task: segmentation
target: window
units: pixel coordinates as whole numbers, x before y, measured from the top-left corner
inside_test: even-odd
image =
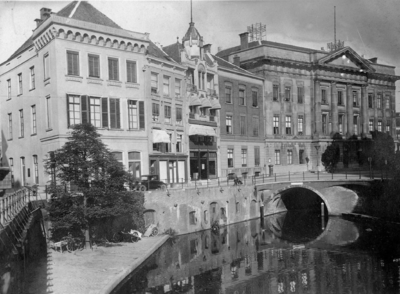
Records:
[[[102,116],[100,98],[92,97],[91,97],[89,99],[89,112],[90,120],[89,120],[92,125],[98,128],[102,127],[101,122],[101,114]]]
[[[344,116],[343,114],[339,114],[338,118],[339,132],[342,136],[344,131],[343,129],[344,121]]]
[[[193,211],[189,213],[189,219],[190,225],[196,225],[197,222],[196,213],[197,212]],[[196,246],[197,245],[193,245],[192,247],[191,245],[191,251],[197,253],[196,248],[195,250]],[[198,240],[192,240],[190,241],[194,241],[196,242],[191,242],[192,245],[192,243],[196,244],[197,243],[196,241]]]
[[[243,148],[241,150],[241,155],[242,167],[246,167],[247,165],[247,149]]]
[[[142,101],[128,100],[128,114],[129,128],[130,130],[135,129],[144,129],[145,127],[145,121],[144,106],[144,102]]]
[[[229,86],[225,86],[225,93],[226,103],[232,103],[232,88]]]
[[[287,149],[287,163],[290,164],[288,165],[293,164],[293,151],[289,149],[288,151]]]
[[[127,70],[127,82],[132,83],[137,83],[137,63],[134,61],[128,61],[126,62]]]
[[[374,121],[375,120],[371,119],[369,121],[368,127],[369,125],[369,131],[373,131],[374,129]]]
[[[181,94],[181,80],[179,79],[175,79],[175,96],[176,98],[180,98]]]
[[[298,130],[296,131],[298,131],[298,135],[303,135],[303,116],[301,115],[299,115],[298,118],[297,126]]]
[[[36,110],[36,106],[34,105],[32,106],[31,107],[32,123],[32,135],[36,134],[37,132],[37,125]]]
[[[168,76],[164,76],[163,79],[163,95],[165,96],[169,96],[169,92],[170,88],[169,84],[170,78]]]
[[[381,93],[378,93],[377,96],[377,108],[380,109],[382,108],[382,97]]]
[[[275,84],[273,86],[273,101],[278,101],[279,99],[279,85]]]
[[[286,116],[285,121],[285,125],[286,135],[290,135],[292,134],[291,129],[292,125],[291,127],[291,116]]]
[[[245,104],[245,89],[239,89],[239,105],[240,105],[244,106]]]
[[[31,67],[30,70],[30,90],[36,89],[35,88],[35,74],[34,67]]]
[[[280,165],[280,150],[275,150],[275,165]]]
[[[129,172],[133,175],[133,179],[135,180],[139,180],[141,176],[141,164],[140,157],[141,159],[140,152],[132,151],[134,152],[128,152],[128,158]]]
[[[322,132],[323,134],[327,134],[328,130],[327,125],[327,114],[325,113],[323,114],[322,115]]]
[[[291,101],[291,87],[287,86],[285,88],[285,101]]]
[[[111,98],[109,99],[110,107],[110,127],[114,129],[120,129],[121,127],[120,116],[121,118],[120,107],[120,99],[116,98]],[[104,103],[108,103],[106,101],[108,100],[104,99],[103,100],[103,118],[107,115],[104,108]],[[105,127],[104,122],[103,123],[103,127]]]
[[[354,133],[356,135],[358,135],[358,115],[354,115],[353,117]]]
[[[171,123],[171,106],[165,105],[164,108],[164,121],[167,123]]]
[[[158,74],[152,72],[151,75],[151,93],[155,93],[154,94],[158,93]]]
[[[338,91],[337,94],[338,101],[338,105],[344,105],[343,100],[343,91]]]
[[[181,134],[177,134],[176,137],[176,152],[179,152],[177,153],[183,152],[183,144],[182,146],[183,135]]]
[[[182,123],[182,108],[180,107],[176,107],[176,124],[182,125],[183,121]]]
[[[390,96],[386,96],[386,100],[385,98],[386,103],[386,107],[384,108],[389,109],[390,109]]]
[[[253,117],[252,122],[253,120],[253,136],[259,136],[259,118],[257,117]]]
[[[113,58],[109,57],[108,60],[108,66],[109,80],[114,81],[119,81],[119,67],[118,60],[117,58]]]
[[[49,78],[50,70],[49,58],[49,54],[45,54],[43,58],[44,66],[44,80],[47,80]]]
[[[391,130],[391,121],[389,120],[387,120],[386,125],[386,132],[390,134]]]
[[[122,164],[123,160],[123,157],[122,152],[112,152],[112,154],[116,160]]]
[[[256,146],[254,148],[255,167],[261,166],[260,165],[260,147]]]
[[[232,148],[228,148],[227,157],[227,161],[228,167],[233,167],[233,157],[234,149]]]
[[[33,163],[34,167],[33,165],[34,175],[34,182],[35,184],[39,184],[38,166],[38,160],[37,155],[33,155]]]
[[[98,55],[89,54],[88,56],[89,68],[89,77],[98,78],[100,78],[100,60]]]
[[[226,118],[226,132],[227,134],[231,134],[233,133],[232,126],[232,115],[227,115]]]
[[[301,149],[299,151],[299,164],[304,164],[304,151],[305,150]]]
[[[9,113],[8,116],[8,138],[9,140],[13,139],[12,124],[12,113]]]
[[[159,104],[155,103],[153,103],[152,106],[152,114],[153,122],[158,122],[159,120]]]
[[[296,88],[298,89],[298,103],[301,104],[303,103],[304,99],[304,89],[305,88],[301,87]]]
[[[252,106],[254,107],[258,107],[258,91],[256,90],[252,90]]]
[[[7,99],[11,99],[11,79],[8,79],[7,82]]]
[[[321,89],[321,102],[322,104],[326,104],[328,103],[327,100],[327,93],[326,89]]]
[[[246,135],[246,118],[248,117],[244,116],[240,116],[240,134],[242,135]]]
[[[24,137],[24,119],[23,110],[21,110],[23,109],[19,110],[19,116],[20,128],[19,137]]]
[[[68,95],[68,126],[72,126],[76,124],[80,124],[81,122],[80,99],[81,100],[80,96],[74,95]]]
[[[382,132],[382,121],[380,120],[378,120],[378,131],[381,132]]]
[[[46,99],[46,127],[47,129],[51,129],[52,122],[51,119],[51,103],[50,96],[47,96]]]
[[[22,79],[22,73],[18,74],[18,95],[19,95],[23,94],[23,90]]]
[[[67,51],[67,73],[68,75],[79,76],[79,53],[77,52],[71,51]]]
[[[352,93],[353,101],[353,106],[356,107],[358,106],[358,98],[357,91],[353,91]]]
[[[278,115],[274,115],[273,118],[273,134],[279,134],[279,117]]]
[[[368,106],[369,108],[373,108],[373,95],[372,93],[368,93]]]

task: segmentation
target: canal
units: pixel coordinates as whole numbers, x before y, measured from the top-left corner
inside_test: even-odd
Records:
[[[227,293],[237,294],[250,293],[400,293],[399,283],[400,259],[399,233],[400,226],[375,222],[356,222],[337,217],[325,217],[306,211],[290,211],[288,212],[236,224],[213,231],[209,230],[196,233],[173,237],[114,290],[115,294],[136,293]]]

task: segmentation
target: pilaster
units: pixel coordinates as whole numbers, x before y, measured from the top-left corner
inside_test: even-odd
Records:
[[[361,89],[361,115],[362,115],[360,123],[361,129],[361,134],[365,136],[365,134],[368,134],[368,123],[369,119],[368,110],[368,93],[367,88],[366,86],[362,86]]]
[[[338,112],[337,95],[336,82],[332,82],[331,85],[331,107],[332,129],[332,133],[334,134],[338,132]]]
[[[322,122],[321,103],[321,93],[320,82],[319,80],[315,80],[315,96],[314,94],[315,99],[314,103],[315,103],[314,113],[315,125],[315,133],[319,135],[322,133]]]
[[[354,132],[353,121],[353,109],[352,90],[352,86],[351,84],[347,84],[346,92],[346,96],[347,114],[347,120],[346,118],[347,124],[347,132],[346,137],[348,137],[352,136]]]

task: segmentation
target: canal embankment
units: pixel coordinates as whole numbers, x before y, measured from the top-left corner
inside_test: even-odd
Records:
[[[76,251],[72,253],[56,251],[52,249],[48,249],[46,269],[42,269],[47,272],[47,288],[45,293],[70,294],[68,293],[80,294],[109,293],[125,278],[136,268],[141,264],[169,239],[169,235],[160,235],[160,236],[144,238],[140,241],[136,243],[119,243],[109,247],[100,246],[81,251]]]

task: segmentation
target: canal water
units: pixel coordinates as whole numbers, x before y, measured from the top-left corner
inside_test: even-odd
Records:
[[[356,222],[337,217],[322,218],[317,214],[304,211],[290,211],[288,212],[236,224],[213,231],[209,230],[172,238],[114,290],[116,294],[135,293],[223,293],[231,294],[254,293],[313,293],[317,294],[332,293],[400,293],[400,249],[400,226],[373,222]]]

